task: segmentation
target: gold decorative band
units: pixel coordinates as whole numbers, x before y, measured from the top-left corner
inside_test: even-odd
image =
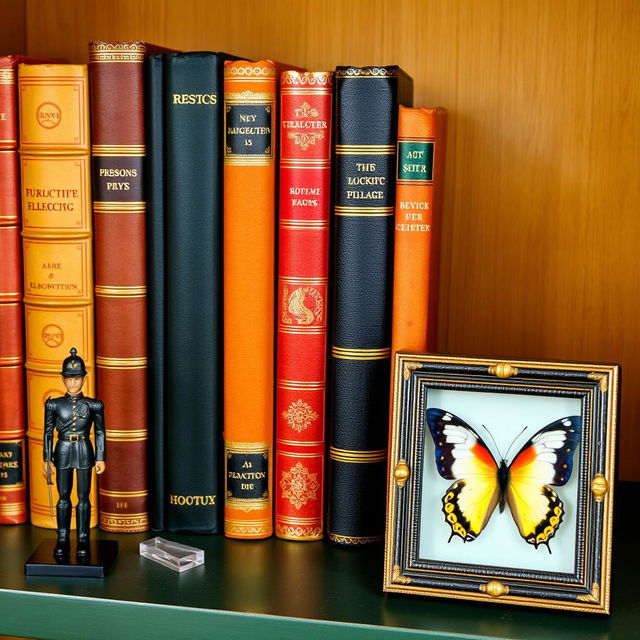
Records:
[[[303,72],[292,70],[282,72],[281,77],[281,84],[285,86],[318,86],[323,87],[333,85],[333,72]]]
[[[341,348],[333,346],[332,349],[333,358],[353,360],[377,360],[389,358],[391,355],[391,348],[358,349],[350,348]]]
[[[20,482],[12,485],[4,485],[0,486],[0,493],[12,492],[24,490],[25,487],[24,482]]]
[[[23,360],[21,356],[18,356],[14,357],[4,357],[0,358],[0,366],[2,366],[19,365],[23,363]]]
[[[227,496],[224,502],[226,508],[244,511],[245,512],[265,510],[270,508],[270,498],[254,499],[231,498]]]
[[[323,335],[327,333],[327,329],[325,326],[319,327],[305,327],[301,326],[294,328],[288,326],[282,325],[278,325],[278,332],[283,334],[304,335]]]
[[[21,294],[22,296],[21,292],[3,292],[1,293],[0,294],[0,300],[16,298],[15,302],[20,302]]]
[[[146,368],[148,361],[146,357],[132,358],[118,358],[96,357],[96,366],[109,369],[137,369]]]
[[[229,520],[225,518],[224,529],[226,534],[240,537],[253,538],[257,536],[262,536],[271,535],[272,529],[272,525],[270,520],[254,524],[249,522],[245,523],[238,521]]]
[[[224,158],[224,164],[227,166],[270,166],[274,164],[274,160],[272,156],[258,156],[254,158],[245,156],[245,157]]]
[[[7,69],[0,69],[0,85],[11,85],[15,84],[15,72],[13,68]]]
[[[380,78],[399,77],[399,69],[396,67],[389,68],[385,67],[369,66],[365,67],[338,67],[335,72],[337,78]]]
[[[395,215],[395,211],[394,207],[369,207],[347,206],[334,206],[334,214],[337,216],[352,216],[375,217],[392,217]]]
[[[337,543],[346,544],[358,545],[359,544],[367,544],[375,542],[382,540],[382,535],[375,536],[361,537],[347,536],[328,532],[328,536],[330,540]]]
[[[28,513],[27,512],[26,504],[21,502],[22,503],[10,503],[0,504],[0,516],[15,516]]]
[[[313,229],[318,229],[320,230],[329,228],[329,222],[324,220],[312,220],[290,219],[280,219],[280,228]]]
[[[321,446],[324,448],[324,441],[298,441],[283,439],[278,439],[275,441],[279,444],[284,444],[290,446],[304,447]],[[324,452],[316,453],[317,457],[324,457]],[[276,455],[280,455],[282,452],[281,450],[276,452]]]
[[[277,518],[278,521],[288,524],[309,525],[319,525],[322,521],[322,516],[314,517],[293,517],[282,515],[278,515]]]
[[[328,278],[324,277],[311,278],[297,277],[290,277],[280,276],[279,281],[284,284],[290,284],[323,285],[328,282]]]
[[[283,380],[277,380],[276,384],[278,388],[290,390],[324,390],[326,386],[326,381],[298,381],[281,379]]]
[[[106,202],[94,201],[93,208],[96,213],[146,213],[146,202],[142,201],[134,202]]]
[[[106,497],[123,498],[129,498],[144,497],[148,495],[148,490],[134,491],[111,491],[103,489],[99,489],[99,494]]]
[[[313,527],[293,526],[282,524],[276,524],[276,532],[277,536],[284,539],[297,540],[319,540],[323,538],[322,526]]]
[[[276,76],[276,70],[274,67],[264,66],[252,66],[254,65],[242,66],[231,65],[224,68],[224,78],[232,80],[235,79],[245,79],[256,78],[260,79],[274,77]]]
[[[146,147],[144,144],[140,145],[100,145],[94,144],[91,148],[92,155],[96,157],[109,156],[143,157],[146,155]]]
[[[310,459],[311,458],[317,458],[322,457],[322,454],[314,453],[290,452],[282,451],[278,451],[278,455],[283,457],[300,458]]]
[[[100,297],[113,298],[142,298],[146,296],[147,292],[146,286],[105,286],[95,285],[95,295]]]
[[[149,526],[149,517],[147,512],[127,514],[118,514],[101,511],[99,515],[100,526],[109,530],[123,532],[139,532],[147,530]]]
[[[271,448],[271,442],[239,442],[225,441],[225,451],[230,452],[252,452],[257,453],[270,452]]]
[[[148,439],[148,429],[130,430],[115,430],[108,428],[106,430],[106,437],[107,441],[120,442],[133,442],[144,441]]]
[[[380,462],[386,460],[387,456],[387,449],[364,451],[357,451],[341,449],[331,446],[329,449],[329,459],[336,461],[350,463],[357,463],[362,464]]]
[[[396,155],[396,145],[357,145],[337,144],[335,147],[335,153],[339,155]]]
[[[104,63],[143,62],[146,49],[146,45],[141,42],[94,42],[89,44],[89,62],[94,63]]]

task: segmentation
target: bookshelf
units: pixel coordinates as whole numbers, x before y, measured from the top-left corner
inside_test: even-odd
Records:
[[[619,478],[640,481],[636,452],[640,444],[640,393],[640,343],[636,331],[640,282],[635,269],[640,227],[640,183],[637,178],[640,153],[640,85],[636,79],[640,58],[640,7],[632,0],[543,0],[533,3],[499,0],[331,0],[321,3],[185,0],[2,0],[1,50],[87,62],[87,41],[140,39],[186,50],[223,50],[254,58],[269,57],[313,69],[329,69],[338,64],[401,64],[414,78],[414,104],[445,106],[450,111],[443,230],[439,347],[442,352],[493,357],[620,362],[623,370]],[[637,554],[630,536],[625,544],[617,530],[613,612],[611,620],[382,596],[376,574],[380,550],[338,551],[323,543],[306,546],[272,540],[262,543],[238,543],[218,538],[175,538],[207,549],[210,559],[201,581],[142,566],[134,551],[138,541],[150,536],[121,536],[121,557],[115,573],[103,584],[29,582],[21,575],[24,558],[46,532],[28,527],[0,527],[0,633],[73,637],[56,615],[73,614],[94,627],[94,637],[183,637],[210,637],[237,629],[236,637],[324,638],[387,637],[479,637],[612,639],[630,637],[639,623]],[[215,558],[230,559],[239,554],[239,576],[228,594],[223,579],[234,579]],[[311,593],[316,574],[323,574],[323,591]],[[287,605],[285,591],[297,601]]]

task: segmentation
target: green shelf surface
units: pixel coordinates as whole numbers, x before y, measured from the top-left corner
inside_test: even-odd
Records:
[[[385,640],[395,638],[549,640],[625,640],[640,637],[640,563],[632,507],[638,503],[639,483],[623,483],[617,489],[615,515],[612,610],[610,617],[561,612],[382,594],[383,546],[349,549],[337,548],[325,542],[300,543],[271,539],[263,541],[237,541],[218,536],[160,535],[164,537],[204,549],[206,565],[180,574],[139,556],[138,543],[156,534],[115,535],[94,531],[95,536],[119,541],[120,553],[113,572],[105,579],[24,577],[24,562],[43,538],[55,536],[53,531],[25,525],[0,527],[0,634],[67,640],[93,638],[190,638],[265,638],[314,640],[343,639]]]

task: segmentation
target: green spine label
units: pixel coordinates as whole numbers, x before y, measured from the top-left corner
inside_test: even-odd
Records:
[[[434,142],[403,141],[399,141],[398,147],[398,180],[427,181],[432,181],[433,170]]]

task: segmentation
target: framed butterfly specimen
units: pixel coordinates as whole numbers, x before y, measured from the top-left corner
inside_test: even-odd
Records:
[[[609,613],[610,564],[616,417],[619,371],[618,365],[525,362],[398,353],[395,362],[394,401],[390,449],[384,582],[385,591],[604,613]]]

